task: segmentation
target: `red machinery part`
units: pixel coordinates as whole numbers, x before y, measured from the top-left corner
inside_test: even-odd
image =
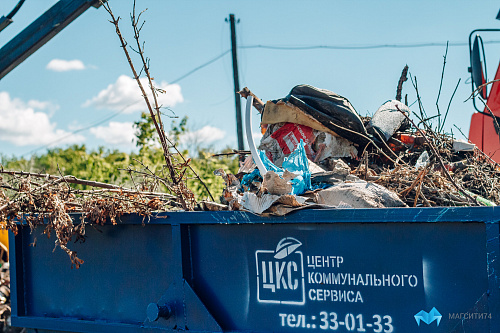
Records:
[[[476,113],[472,115],[469,133],[469,140],[485,153],[498,163],[500,163],[500,137],[495,128],[494,123],[494,119],[490,116],[480,113]],[[500,81],[495,81],[492,85],[490,93],[487,102],[488,106],[495,116],[500,117]],[[495,76],[495,80],[500,80],[500,65]],[[489,114],[489,110],[485,107],[484,113]]]

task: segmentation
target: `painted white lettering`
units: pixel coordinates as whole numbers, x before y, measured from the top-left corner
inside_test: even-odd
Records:
[[[331,290],[326,289],[325,291],[324,289],[324,300],[326,300],[331,297]]]
[[[355,300],[354,296],[354,292],[352,291],[348,291],[346,295],[347,295],[347,300],[350,302],[354,302]]]
[[[323,267],[330,267],[330,264],[329,257],[325,257],[327,256],[323,257],[322,258],[323,263]]]
[[[382,278],[382,282],[383,286],[390,286],[390,277],[389,275],[385,276],[383,273]]]
[[[324,294],[323,296],[324,290],[320,289],[318,289],[316,290],[317,300],[319,301],[324,300]]]
[[[282,284],[283,288],[284,289],[288,289],[286,283],[285,279],[283,275],[284,270],[285,266],[285,262],[283,262],[282,261],[281,266],[279,262],[275,262],[276,272],[276,279],[277,289],[280,289]]]
[[[298,287],[298,283],[299,285],[298,279],[294,279],[292,284],[292,266],[294,272],[297,272],[298,268],[296,263],[292,261],[293,262],[288,262],[287,267],[288,283],[288,287],[292,290],[296,290]]]
[[[416,276],[414,275],[410,275],[408,281],[409,285],[412,287],[416,287],[418,283],[418,280]],[[412,278],[414,279],[414,283],[412,283]]]
[[[268,270],[269,276],[269,280],[267,284],[267,274],[265,266],[265,262],[262,262],[263,272],[264,272],[263,283],[263,288],[267,289],[271,289],[272,292],[275,292],[275,289],[276,287],[274,283],[274,276],[272,262],[268,262],[269,272]]]
[[[287,317],[287,325],[290,327],[295,327],[295,323],[296,319],[294,314],[289,314]]]
[[[344,290],[340,291],[339,292],[339,296],[340,294],[339,301],[341,302],[345,302],[346,300],[346,291]]]
[[[306,256],[307,262],[307,266],[311,268],[315,268],[314,261],[313,262],[313,257],[309,256]]]
[[[407,280],[408,276],[409,275],[405,274],[403,275],[402,276],[402,280],[401,278],[402,282],[401,280],[402,283],[403,288],[404,286],[404,282],[406,278]]]
[[[294,327],[300,327],[305,328],[306,326],[306,320],[305,315],[298,315],[297,320],[296,326]]]
[[[315,256],[315,266],[319,268],[321,268],[322,267],[320,263],[321,263],[321,256]]]
[[[393,275],[391,279],[391,281],[392,285],[397,287],[398,286],[400,285],[401,281],[401,279],[399,275]],[[395,281],[395,278],[397,278],[397,283],[393,282]]]
[[[316,298],[315,289],[310,289],[309,292],[309,299],[313,301],[317,299]]]
[[[288,314],[280,313],[279,314],[279,315],[281,319],[281,325],[284,326],[285,326],[285,319],[287,315]]]

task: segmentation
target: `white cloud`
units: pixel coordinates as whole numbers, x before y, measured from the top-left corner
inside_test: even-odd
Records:
[[[49,115],[41,110],[46,110],[53,111],[58,108],[51,103],[32,100],[25,102],[17,98],[11,99],[9,93],[5,92],[0,92],[0,140],[7,141],[17,146],[36,145],[41,145],[50,143],[59,140],[57,143],[76,143],[84,141],[84,137],[80,135],[69,135],[70,133],[64,130],[56,128],[56,123],[51,123]]]
[[[180,137],[180,143],[186,145],[193,145],[202,144],[204,145],[213,143],[224,138],[226,133],[226,132],[218,128],[211,126],[207,125],[202,128],[198,130],[186,133]]]
[[[82,105],[85,107],[93,106],[100,109],[107,109],[119,111],[126,108],[125,113],[131,113],[137,111],[146,110],[146,106],[139,88],[136,81],[130,77],[122,74],[115,83],[111,84],[105,89],[99,92],[98,95],[87,101]],[[179,103],[183,102],[183,97],[181,91],[181,87],[177,84],[170,85],[163,81],[155,86],[166,91],[158,95],[158,103],[164,107],[172,107]],[[153,102],[148,82],[146,78],[141,78],[141,82],[149,97],[151,102]]]
[[[70,71],[75,70],[82,70],[86,68],[83,62],[79,60],[71,60],[53,59],[47,64],[46,69],[58,72]]]
[[[123,145],[131,146],[136,145],[132,142],[135,138],[135,129],[132,122],[111,122],[106,126],[101,126],[89,129],[90,131],[96,138],[101,139],[108,144]]]
[[[252,135],[252,137],[257,146],[261,139],[262,139],[263,135],[261,132],[253,132]],[[246,135],[244,140],[246,141]]]

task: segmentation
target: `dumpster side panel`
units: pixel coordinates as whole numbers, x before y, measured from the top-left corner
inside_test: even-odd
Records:
[[[280,218],[268,218],[243,212],[171,212],[158,214],[142,227],[143,218],[136,215],[123,216],[119,224],[97,227],[87,226],[87,241],[83,244],[68,244],[85,262],[80,269],[71,269],[68,255],[54,244],[54,237],[47,239],[39,226],[33,233],[24,227],[17,236],[10,235],[12,321],[14,325],[46,331],[95,332],[217,331],[316,332],[497,332],[500,315],[499,208],[495,207],[476,208],[354,209],[300,211]],[[145,310],[152,304],[152,310],[156,306],[172,310],[157,319]]]
[[[84,244],[67,244],[86,262],[78,269],[72,268],[67,254],[54,244],[54,237],[47,239],[46,235],[41,234],[42,228],[37,228],[31,235],[28,227],[21,230],[23,240],[22,257],[22,266],[17,268],[19,274],[20,267],[24,275],[24,315],[31,317],[71,318],[79,320],[103,320],[124,323],[142,323],[146,317],[147,304],[159,300],[172,281],[170,270],[171,261],[171,229],[169,225],[144,227],[140,225],[112,226],[107,225],[94,228],[87,227],[87,238]]]
[[[334,223],[336,224],[242,225],[226,226],[218,225],[191,226],[193,288],[225,330],[289,331],[293,332],[332,330],[377,332],[380,327],[387,332],[418,332],[425,326],[433,332],[450,332],[461,321],[452,315],[472,311],[478,300],[484,298],[488,290],[488,274],[486,261],[477,258],[486,258],[486,236],[484,223]],[[489,332],[489,320],[474,324],[477,331]],[[441,314],[439,325],[427,315],[434,307]],[[417,321],[416,317],[422,310],[424,318]]]

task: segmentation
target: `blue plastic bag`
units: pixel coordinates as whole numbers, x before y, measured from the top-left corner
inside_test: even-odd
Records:
[[[282,177],[285,170],[287,170],[297,175],[295,178],[290,181],[292,185],[292,192],[289,194],[299,195],[311,189],[311,174],[309,171],[308,161],[305,150],[303,140],[300,140],[300,142],[292,153],[285,157],[281,168],[278,167],[271,162],[267,157],[264,152],[260,151],[259,152],[260,157],[267,171],[273,171],[281,177]],[[241,184],[248,186],[254,181],[260,178],[262,178],[258,169],[256,168],[253,172],[244,176],[241,182]]]

